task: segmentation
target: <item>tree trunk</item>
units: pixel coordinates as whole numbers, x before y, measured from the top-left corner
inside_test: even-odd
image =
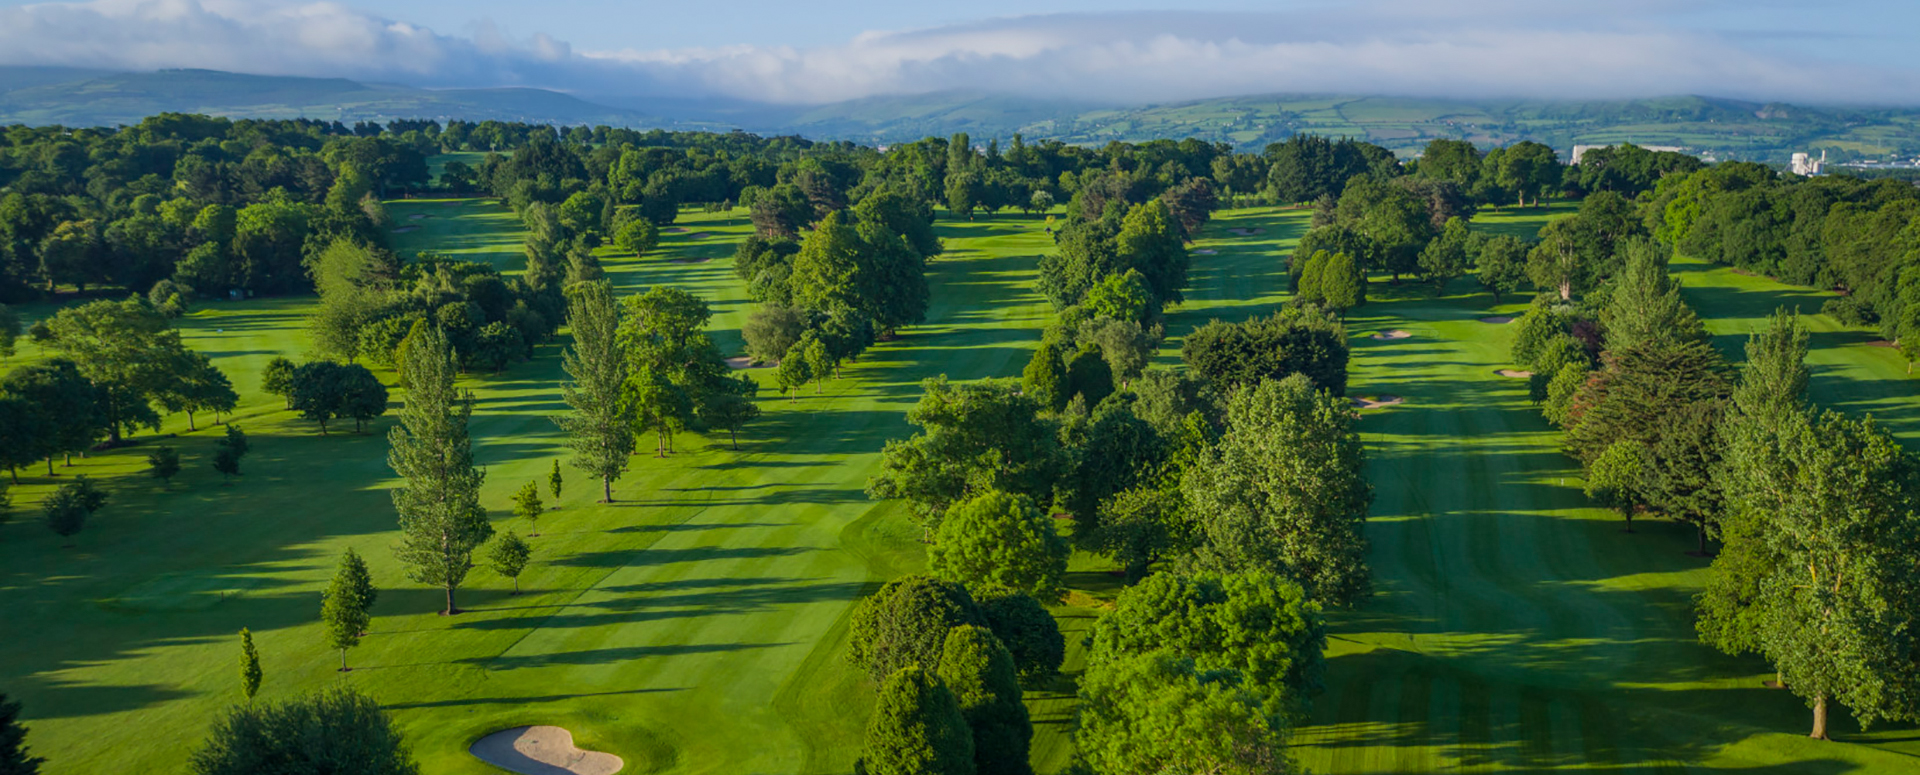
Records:
[[[1633,532],[1632,525],[1632,508],[1630,507],[1627,509],[1623,510],[1623,515],[1626,525],[1624,532],[1631,533]]]
[[[446,608],[444,615],[451,616],[460,613],[455,604],[455,588],[450,585],[445,588],[446,596]]]
[[[1704,522],[1703,520],[1698,526],[1698,540],[1699,554],[1703,557],[1708,556],[1708,540]]]
[[[1813,725],[1809,737],[1814,739],[1825,740],[1830,739],[1827,732],[1828,712],[1828,700],[1823,694],[1815,697],[1813,709]]]
[[[19,485],[18,471],[17,467],[9,466],[9,472],[13,485]]]
[[[1571,295],[1571,285],[1570,280],[1563,280],[1559,284],[1558,290],[1563,301],[1570,301]]]
[[[47,467],[47,475],[51,477],[56,475],[54,469],[53,456],[49,455],[46,459]]]
[[[733,451],[738,451],[737,430],[729,428],[729,431]]]
[[[603,477],[603,503],[612,503],[613,499],[611,493],[611,485],[612,479],[609,477]]]
[[[349,669],[346,656],[347,650],[343,648],[340,649],[341,663],[340,672],[347,672]]]
[[[195,426],[194,413],[190,410],[185,412],[186,416],[189,421],[189,428],[190,432],[197,431],[197,427]]]

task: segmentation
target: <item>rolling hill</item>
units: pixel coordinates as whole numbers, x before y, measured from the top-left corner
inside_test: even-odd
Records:
[[[1634,143],[1682,147],[1711,159],[1745,159],[1782,164],[1793,151],[1826,151],[1837,161],[1920,155],[1920,108],[1814,107],[1691,96],[1609,101],[1481,100],[1349,95],[1273,94],[1130,106],[1022,97],[981,90],[880,96],[823,105],[778,105],[731,100],[666,99],[625,95],[579,96],[533,88],[430,89],[338,79],[248,75],[204,70],[121,73],[60,68],[0,67],[0,124],[114,125],[168,110],[237,117],[338,119],[344,121],[432,118],[748,131],[887,144],[964,131],[978,138],[1024,136],[1082,144],[1192,137],[1251,150],[1301,132],[1367,139],[1407,157],[1435,138],[1466,139],[1486,147],[1533,139],[1568,153],[1574,144]]]

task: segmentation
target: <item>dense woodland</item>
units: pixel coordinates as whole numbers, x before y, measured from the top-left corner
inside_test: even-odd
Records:
[[[564,428],[574,464],[611,502],[634,454],[672,455],[680,431],[751,429],[758,382],[736,374],[709,335],[707,302],[673,286],[617,299],[594,251],[646,255],[684,207],[746,208],[757,233],[737,247],[734,269],[757,305],[742,329],[749,358],[778,364],[772,377],[790,401],[928,312],[927,264],[943,255],[934,219],[992,218],[1003,209],[1048,213],[1057,248],[1040,259],[1038,288],[1056,313],[1019,380],[928,381],[907,419],[919,432],[887,443],[869,497],[904,502],[928,541],[928,574],[897,578],[859,604],[847,654],[880,688],[859,772],[1025,773],[1032,726],[1020,695],[1059,671],[1066,647],[1050,613],[1074,549],[1112,557],[1130,585],[1092,631],[1076,739],[1087,772],[1288,772],[1285,739],[1323,689],[1324,611],[1361,605],[1372,593],[1364,523],[1373,498],[1348,383],[1347,314],[1381,284],[1423,283],[1438,294],[1469,273],[1497,299],[1534,294],[1512,354],[1600,504],[1697,526],[1701,555],[1718,546],[1712,587],[1699,599],[1700,637],[1725,651],[1761,653],[1815,709],[1814,736],[1824,737],[1828,703],[1845,703],[1860,719],[1920,717],[1920,662],[1902,634],[1920,619],[1920,591],[1898,568],[1914,552],[1920,484],[1914,458],[1874,425],[1806,405],[1805,330],[1784,314],[1751,340],[1744,369],[1717,353],[1665,267],[1674,251],[1844,293],[1832,310],[1920,352],[1920,194],[1908,183],[1796,176],[1624,146],[1596,151],[1571,168],[1538,143],[1490,149],[1437,140],[1412,162],[1365,143],[1297,135],[1254,155],[1191,140],[1087,147],[931,138],[882,150],[785,138],[495,124],[256,122],[167,115],[117,130],[9,129],[0,150],[0,291],[15,300],[95,290],[112,298],[70,305],[26,332],[57,357],[15,370],[0,383],[0,455],[13,470],[119,441],[171,412],[220,414],[236,404],[230,382],[170,330],[170,316],[230,295],[318,292],[311,362],[276,361],[265,384],[324,433],[330,420],[366,421],[388,411],[388,387],[368,365],[393,370],[406,390],[391,443],[403,559],[414,581],[443,590],[448,616],[477,554],[516,579],[529,547],[487,523],[466,427],[473,399],[453,386],[460,371],[501,371],[567,327]],[[1295,298],[1266,317],[1200,326],[1183,340],[1181,368],[1149,367],[1189,280],[1188,242],[1218,209],[1256,202],[1312,207],[1312,228],[1285,261]],[[527,225],[525,271],[388,250],[383,198],[430,193],[495,197]],[[364,697],[338,692],[282,707],[235,709],[194,764],[200,773],[248,771],[277,717],[326,717],[354,740],[396,740]],[[350,554],[322,612],[345,669],[376,593]],[[1468,229],[1482,208],[1534,206],[1553,197],[1579,197],[1578,213],[1548,225],[1533,242]],[[49,526],[70,536],[105,499],[79,480],[45,506]],[[393,745],[369,744],[368,772],[410,772]],[[430,180],[427,157],[449,151],[485,152],[476,164],[451,160]],[[222,473],[238,474],[246,437],[231,428]],[[516,495],[516,514],[540,514],[540,482]]]

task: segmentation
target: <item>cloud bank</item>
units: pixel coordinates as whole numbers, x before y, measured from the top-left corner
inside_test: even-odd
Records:
[[[1470,97],[1607,98],[1689,93],[1804,102],[1920,103],[1920,73],[1816,60],[1767,48],[1752,35],[1718,34],[1656,23],[1663,8],[1715,6],[1715,2],[1614,1],[1601,17],[1557,4],[1486,1],[1437,9],[1430,3],[1388,0],[1269,13],[1151,12],[1028,16],[917,30],[864,32],[839,45],[806,48],[759,46],[582,52],[545,34],[518,39],[481,22],[465,35],[451,35],[331,3],[290,3],[253,0],[97,0],[0,9],[0,63],[137,70],[188,67],[274,75],[333,76],[435,87],[534,86],[601,95],[729,98],[784,103],[822,103],[870,96],[961,89],[1099,101],[1142,102],[1279,92],[1331,92]]]

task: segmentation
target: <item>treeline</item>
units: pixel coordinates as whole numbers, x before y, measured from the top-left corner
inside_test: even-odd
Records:
[[[1545,292],[1517,322],[1512,358],[1531,369],[1531,392],[1547,420],[1564,431],[1564,449],[1582,465],[1588,497],[1619,512],[1629,533],[1637,516],[1662,517],[1689,524],[1697,531],[1697,555],[1710,556],[1710,538],[1722,542],[1706,589],[1695,601],[1701,640],[1726,652],[1760,654],[1778,670],[1777,684],[1804,698],[1813,709],[1812,737],[1827,738],[1829,709],[1843,703],[1864,726],[1880,718],[1920,719],[1915,652],[1903,633],[1920,623],[1920,587],[1902,569],[1920,546],[1920,461],[1874,422],[1819,410],[1806,400],[1808,332],[1795,315],[1782,310],[1748,340],[1744,368],[1737,369],[1709,344],[1709,335],[1666,269],[1673,247],[1644,234],[1625,237],[1612,248],[1606,273],[1573,285],[1586,291],[1573,300]]]

